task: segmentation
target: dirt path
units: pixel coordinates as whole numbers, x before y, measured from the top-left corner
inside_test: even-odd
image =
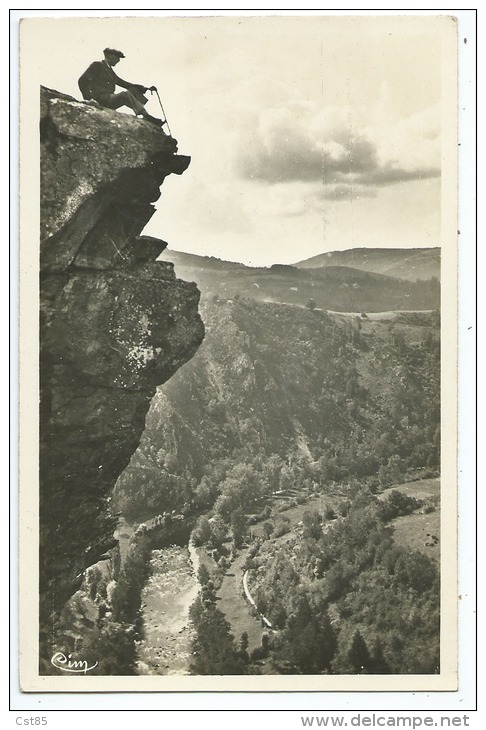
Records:
[[[142,592],[142,607],[144,627],[144,639],[138,644],[138,674],[153,675],[188,674],[191,655],[193,632],[189,624],[188,611],[198,593],[199,585],[195,576],[189,553],[186,548],[174,546],[153,551],[151,562],[152,574]]]

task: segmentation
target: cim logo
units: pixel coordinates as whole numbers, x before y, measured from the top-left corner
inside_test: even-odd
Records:
[[[56,652],[51,659],[51,664],[62,671],[72,673],[80,673],[85,674],[95,668],[99,664],[96,662],[91,666],[84,660],[72,660],[72,653],[67,656],[61,652]]]

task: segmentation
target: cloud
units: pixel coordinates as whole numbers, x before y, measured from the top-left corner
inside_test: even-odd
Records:
[[[357,192],[364,196],[372,196],[374,189],[395,184],[440,176],[440,131],[437,108],[431,107],[404,119],[394,120],[385,115],[377,119],[376,110],[354,109],[346,107],[331,107],[318,109],[310,104],[293,101],[279,106],[260,110],[254,126],[255,131],[251,144],[246,144],[237,157],[237,171],[242,178],[273,184],[289,182],[319,183],[328,190],[325,196],[340,200],[349,199]]]
[[[388,165],[363,173],[360,177],[359,182],[364,185],[383,186],[396,183],[406,182],[412,180],[422,180],[440,176],[440,168],[435,168],[423,169],[421,166],[415,169],[407,170],[400,168],[396,168]]]
[[[326,200],[340,201],[351,200],[356,200],[362,198],[371,198],[376,197],[377,193],[376,190],[368,186],[358,185],[346,185],[341,184],[337,185],[326,186],[323,192],[316,193],[316,198],[323,198]]]

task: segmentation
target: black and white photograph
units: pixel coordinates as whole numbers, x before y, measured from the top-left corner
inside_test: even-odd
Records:
[[[457,159],[457,20],[451,15],[143,17],[74,17],[60,11],[60,17],[31,17],[20,21],[21,156],[20,161],[20,521],[20,669],[22,691],[272,691],[457,690]]]

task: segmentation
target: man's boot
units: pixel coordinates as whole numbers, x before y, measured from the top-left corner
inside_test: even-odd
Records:
[[[156,126],[163,127],[164,124],[166,124],[166,121],[164,121],[149,114],[145,114],[147,115],[144,115],[144,119],[156,125]]]

